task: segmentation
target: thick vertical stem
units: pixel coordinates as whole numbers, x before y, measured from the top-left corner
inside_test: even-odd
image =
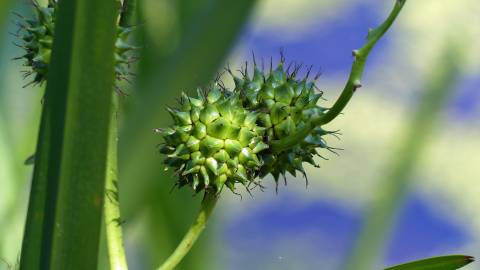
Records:
[[[84,0],[80,1],[59,1],[51,61],[49,67],[44,109],[41,134],[47,134],[50,143],[46,143],[40,136],[38,145],[43,149],[37,153],[35,170],[44,168],[44,178],[40,179],[34,176],[28,216],[35,222],[34,227],[27,221],[25,241],[22,252],[21,269],[94,269],[97,264],[98,246],[102,213],[108,139],[109,118],[114,69],[114,58],[108,54],[114,49],[116,13],[113,0],[103,1]],[[44,184],[39,186],[37,180],[42,180]]]

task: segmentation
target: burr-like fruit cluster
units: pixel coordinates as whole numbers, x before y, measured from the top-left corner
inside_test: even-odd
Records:
[[[203,92],[199,91],[198,96],[194,98],[182,93],[179,109],[168,109],[174,120],[174,125],[165,129],[157,129],[164,139],[160,152],[166,155],[165,164],[173,169],[178,176],[177,186],[189,185],[196,191],[212,189],[219,193],[225,185],[234,192],[236,182],[245,185],[252,184],[257,177],[262,178],[271,174],[277,183],[281,175],[285,176],[287,172],[295,176],[298,170],[305,176],[303,164],[307,162],[315,166],[314,156],[319,155],[319,148],[331,150],[324,139],[325,135],[335,133],[316,127],[288,148],[277,151],[271,147],[271,142],[284,139],[308,125],[313,118],[325,113],[327,109],[316,105],[323,95],[315,85],[315,80],[308,80],[308,74],[300,80],[296,78],[300,67],[296,66],[291,73],[285,70],[283,57],[277,68],[267,73],[260,70],[255,63],[253,76],[249,77],[245,69],[241,78],[232,74],[236,87],[231,90],[225,88],[222,84],[217,82]]]

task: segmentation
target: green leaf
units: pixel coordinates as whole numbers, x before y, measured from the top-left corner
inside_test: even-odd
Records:
[[[384,270],[453,270],[461,268],[466,265],[474,261],[474,258],[470,256],[460,255],[451,255],[447,256],[436,257],[425,259],[387,268]]]
[[[21,269],[96,269],[97,260],[104,192],[104,185],[112,93],[114,78],[114,44],[116,36],[116,4],[114,0],[86,0],[72,1],[60,1],[51,64],[49,70],[43,115],[38,145],[35,169],[21,260]]]

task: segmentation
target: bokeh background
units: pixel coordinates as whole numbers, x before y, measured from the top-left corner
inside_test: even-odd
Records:
[[[329,144],[343,149],[338,154],[324,153],[329,160],[318,160],[321,168],[308,167],[309,185],[306,190],[304,178],[287,177],[288,186],[280,185],[278,195],[272,179],[265,179],[265,192],[255,189],[252,197],[243,191],[241,197],[225,191],[206,233],[179,268],[187,269],[344,269],[374,208],[389,214],[380,223],[381,251],[371,255],[380,267],[431,256],[456,253],[480,256],[480,88],[480,5],[474,0],[424,0],[408,2],[398,20],[373,51],[367,65],[363,85],[343,114],[327,126],[332,130],[340,129],[341,139],[329,138]],[[175,70],[175,56],[192,26],[191,21],[216,1],[142,0],[138,12],[141,23],[138,40],[145,48],[143,53],[149,57],[138,65],[138,80],[134,86],[126,86],[131,96],[122,99],[124,130],[121,136],[120,192],[128,257],[131,269],[151,269],[165,258],[179,240],[194,217],[201,196],[193,196],[189,190],[170,191],[173,181],[163,170],[160,156],[152,143],[150,153],[131,155],[129,123],[146,87],[163,91],[165,98],[158,100],[158,108],[173,103],[175,95],[184,89],[171,89],[150,83],[157,72]],[[368,28],[376,26],[386,17],[393,1],[363,0],[260,0],[247,19],[222,64],[238,67],[251,58],[251,50],[260,59],[278,61],[280,48],[284,49],[287,60],[312,65],[323,74],[317,84],[325,93],[325,105],[331,105],[342,89],[352,62],[351,51],[364,43]],[[11,22],[15,17],[10,13],[5,19],[0,46],[0,258],[13,265],[19,257],[32,169],[23,163],[35,150],[43,88],[21,88],[26,82],[21,78],[22,62],[9,60],[23,52],[13,44],[16,38],[6,33],[17,31]],[[431,124],[412,130],[415,112],[429,101],[422,98],[433,82],[441,82],[448,94],[448,100],[437,113],[432,114]],[[410,173],[392,180],[389,170],[409,154],[415,161]],[[31,12],[26,1],[18,0],[10,6],[1,4],[2,14],[13,9],[25,15]],[[420,138],[425,132],[430,135],[418,145],[420,153],[402,146],[407,136]],[[136,167],[146,157],[153,164],[146,170]],[[452,76],[434,77],[446,65]],[[170,123],[167,114],[158,116],[160,126]],[[194,72],[175,75],[178,80],[198,75]],[[356,251],[369,254],[368,242]],[[185,48],[195,55],[195,41]],[[473,264],[464,269],[480,269],[480,264]],[[232,85],[231,78],[224,76],[225,85]],[[150,129],[136,133],[153,136]],[[392,204],[386,203],[384,194],[390,195]],[[8,269],[6,264],[0,264],[0,269]]]

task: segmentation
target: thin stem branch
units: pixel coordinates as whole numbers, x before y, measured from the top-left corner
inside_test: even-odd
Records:
[[[395,0],[395,4],[387,19],[378,27],[369,31],[365,45],[361,48],[353,51],[353,56],[355,57],[348,80],[340,96],[331,108],[327,112],[312,119],[308,125],[299,130],[295,133],[283,139],[274,141],[271,144],[271,149],[275,152],[280,152],[296,144],[305,137],[317,126],[323,125],[328,123],[337,117],[342,111],[348,103],[357,89],[361,87],[361,80],[363,75],[366,62],[370,52],[376,44],[388,30],[396,19],[407,0]]]
[[[107,160],[107,171],[105,187],[104,212],[106,231],[108,255],[111,270],[124,270],[128,269],[123,242],[122,223],[120,216],[118,185],[117,151],[118,118],[117,120],[118,104],[118,95],[113,92],[112,103],[112,114]]]
[[[211,213],[215,206],[218,199],[218,195],[212,192],[206,193],[202,203],[200,211],[195,221],[190,228],[180,243],[175,250],[170,256],[157,270],[171,270],[175,268],[181,261],[190,250],[193,245],[205,228]]]
[[[107,171],[105,185],[104,211],[105,225],[109,263],[111,270],[124,270],[128,269],[123,241],[122,222],[120,211],[119,201],[118,178],[118,121],[117,117],[118,111],[118,95],[113,92],[112,103],[112,116],[110,129],[107,162]],[[124,0],[123,6],[120,16],[119,25],[123,27],[128,27],[131,22],[131,14],[133,14],[134,0]],[[119,2],[120,6],[123,3]]]

